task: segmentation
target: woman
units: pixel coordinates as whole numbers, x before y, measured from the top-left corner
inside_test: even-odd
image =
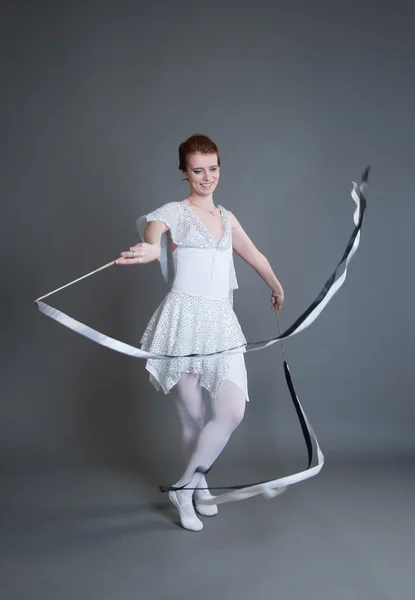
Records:
[[[244,345],[246,341],[233,309],[233,290],[238,287],[233,260],[233,250],[254,268],[271,289],[271,305],[274,311],[280,311],[284,301],[284,292],[266,257],[259,252],[234,215],[222,206],[214,204],[213,195],[220,178],[220,159],[217,145],[205,135],[194,134],[179,146],[179,169],[189,184],[190,192],[186,199],[179,202],[170,202],[138,219],[137,223],[142,242],[121,253],[116,262],[121,265],[143,264],[159,259],[164,279],[171,284],[171,289],[150,320],[141,340],[142,349],[164,355],[180,356],[211,353]],[[183,489],[170,491],[169,497],[178,510],[182,526],[188,530],[199,531],[204,527],[193,507],[193,490],[188,488],[195,488],[195,506],[198,513],[209,517],[218,513],[217,505],[203,506],[197,502],[203,494],[210,494],[204,474],[208,471],[225,446],[231,435],[243,417],[248,394],[244,353],[238,353],[219,357],[202,359],[184,358],[148,360],[146,366],[150,374],[150,380],[157,389],[172,394],[181,420],[184,449],[189,462],[182,476],[173,487]],[[212,407],[212,419],[204,426],[203,387],[209,391]]]

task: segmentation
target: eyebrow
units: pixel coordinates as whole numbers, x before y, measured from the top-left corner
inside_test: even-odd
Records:
[[[197,166],[195,167],[193,167],[192,170],[197,169],[203,169],[203,167]],[[216,167],[219,165],[215,164],[213,165],[212,165],[206,168],[211,168]]]

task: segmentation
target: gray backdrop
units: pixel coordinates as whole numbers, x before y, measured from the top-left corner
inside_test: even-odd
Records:
[[[358,179],[367,163],[373,167],[360,250],[352,262],[347,283],[312,327],[285,344],[298,392],[329,460],[413,455],[413,269],[415,216],[413,198],[414,142],[414,9],[411,2],[214,2],[73,2],[9,2],[1,17],[2,63],[2,254],[1,468],[7,472],[88,465],[159,469],[170,482],[180,457],[178,421],[169,398],[155,392],[148,380],[143,361],[130,359],[91,343],[39,314],[32,300],[110,260],[137,241],[135,217],[166,202],[183,199],[188,192],[177,171],[177,145],[194,131],[208,134],[220,145],[222,177],[215,199],[234,212],[260,250],[268,257],[287,292],[280,323],[286,328],[314,298],[341,255],[352,229],[351,180]],[[246,417],[220,461],[243,467],[252,460],[285,466],[289,457],[305,452],[283,378],[280,348],[247,355],[251,401]],[[157,263],[137,268],[112,268],[51,298],[52,305],[117,338],[136,344],[149,318],[166,291]],[[234,305],[248,339],[263,339],[278,331],[269,303],[269,290],[249,266],[236,259],[240,289]]]

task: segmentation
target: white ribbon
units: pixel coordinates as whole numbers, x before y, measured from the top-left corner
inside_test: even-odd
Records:
[[[261,350],[301,332],[313,323],[345,282],[349,263],[357,250],[360,242],[360,233],[366,201],[363,195],[363,189],[366,184],[369,169],[366,169],[360,184],[352,182],[353,186],[351,196],[356,205],[353,217],[355,227],[344,255],[331,276],[316,299],[305,312],[283,334],[271,339],[258,342],[249,342],[242,346],[209,354],[185,355],[197,358],[212,357],[242,352]],[[288,476],[272,480],[244,486],[227,486],[232,490],[210,498],[201,498],[197,501],[203,504],[218,504],[230,501],[240,500],[261,494],[269,498],[277,496],[286,490],[289,486],[312,477],[320,472],[324,463],[324,457],[313,429],[294,391],[294,401],[307,429],[310,440],[314,443],[317,453],[317,464],[302,471]],[[43,302],[44,299],[116,263],[112,261],[85,275],[35,300],[36,305],[42,313],[67,327],[97,343],[113,350],[136,358],[168,360],[176,356],[163,355],[147,352],[136,347],[101,333]],[[344,263],[344,272],[336,279],[337,272]]]

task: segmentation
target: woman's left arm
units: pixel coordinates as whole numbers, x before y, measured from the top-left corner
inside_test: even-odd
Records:
[[[236,253],[248,264],[254,268],[254,269],[272,290],[271,303],[273,310],[278,312],[284,304],[284,293],[283,288],[272,269],[268,260],[257,248],[244,230],[234,214],[228,211],[232,228],[233,248]]]

